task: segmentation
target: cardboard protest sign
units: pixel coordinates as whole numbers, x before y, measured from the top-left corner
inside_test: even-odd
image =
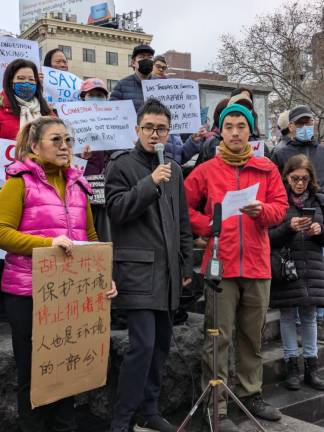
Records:
[[[6,166],[7,166],[14,161],[15,151],[15,141],[3,139],[0,139],[0,188],[2,187],[6,180],[6,175],[5,170]]]
[[[146,80],[142,81],[142,85],[144,100],[152,98],[158,99],[162,103],[170,109],[172,116],[170,134],[193,133],[197,132],[201,126],[200,100],[198,83],[194,81],[183,79],[155,79],[153,80]]]
[[[252,146],[254,151],[254,155],[258,157],[264,157],[264,145],[265,145],[264,141],[250,141],[250,143]]]
[[[88,181],[92,188],[93,194],[93,195],[89,197],[90,203],[93,204],[100,205],[104,205],[105,203],[105,179],[103,174],[99,174],[101,175],[92,175],[86,176],[87,181]]]
[[[60,247],[39,248],[33,249],[33,311],[31,401],[33,407],[45,405],[69,396],[102,386],[106,383],[110,333],[110,302],[106,298],[106,292],[111,288],[112,270],[112,243],[89,243],[81,246],[74,246],[73,255],[68,257]]]
[[[43,86],[43,94],[46,100],[50,103],[76,101],[80,100],[80,89],[83,81],[78,77],[72,73],[47,67],[42,67],[42,71],[44,75]]]
[[[35,63],[39,71],[40,66],[39,51],[38,43],[33,41],[6,36],[3,37],[0,37],[0,90],[2,90],[3,78],[4,72],[8,64],[17,59],[29,60]]]
[[[86,144],[90,145],[92,151],[122,149],[127,149],[132,148],[137,137],[135,131],[135,127],[137,123],[135,108],[132,101],[127,100],[123,101],[98,101],[94,102],[88,101],[57,103],[56,107],[59,117],[74,130],[76,141],[73,151],[74,154],[81,153]]]

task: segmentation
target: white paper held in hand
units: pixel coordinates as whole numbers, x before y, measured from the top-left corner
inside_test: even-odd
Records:
[[[241,215],[240,209],[256,200],[257,193],[259,188],[259,182],[249,187],[236,191],[230,191],[225,194],[222,204],[222,221],[232,216]]]

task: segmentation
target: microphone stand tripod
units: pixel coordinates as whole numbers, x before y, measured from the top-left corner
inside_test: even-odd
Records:
[[[213,338],[213,375],[211,380],[189,412],[187,416],[177,430],[177,432],[185,432],[186,425],[190,422],[196,411],[206,397],[208,402],[212,396],[213,415],[211,416],[208,408],[209,427],[211,432],[219,432],[219,420],[218,411],[219,395],[221,387],[236,404],[253,422],[259,431],[263,432],[267,432],[259,422],[242,403],[225,383],[218,378],[218,335],[219,337],[218,320],[217,293],[223,291],[219,286],[221,279],[221,264],[218,259],[218,244],[221,228],[221,219],[222,211],[221,204],[215,204],[213,223],[213,235],[214,239],[212,256],[208,265],[205,277],[206,283],[213,293],[213,328],[207,330],[208,335]]]

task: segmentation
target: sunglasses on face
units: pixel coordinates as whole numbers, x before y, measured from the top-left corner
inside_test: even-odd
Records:
[[[73,137],[69,136],[65,137],[57,135],[50,138],[49,137],[49,141],[51,141],[54,146],[59,148],[64,142],[68,147],[72,148],[75,142],[75,140]]]
[[[293,183],[296,184],[300,182],[302,182],[304,184],[309,182],[310,178],[308,175],[302,176],[291,175],[290,178]]]

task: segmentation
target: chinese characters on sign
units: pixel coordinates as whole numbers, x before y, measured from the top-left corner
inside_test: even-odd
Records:
[[[105,292],[110,289],[111,283],[112,261],[112,243],[98,243],[81,246],[74,246],[73,255],[69,257],[59,248],[38,248],[33,251],[33,342],[31,399],[33,408],[39,406],[104,385],[106,380],[109,350],[110,328],[110,302],[106,298]]]

